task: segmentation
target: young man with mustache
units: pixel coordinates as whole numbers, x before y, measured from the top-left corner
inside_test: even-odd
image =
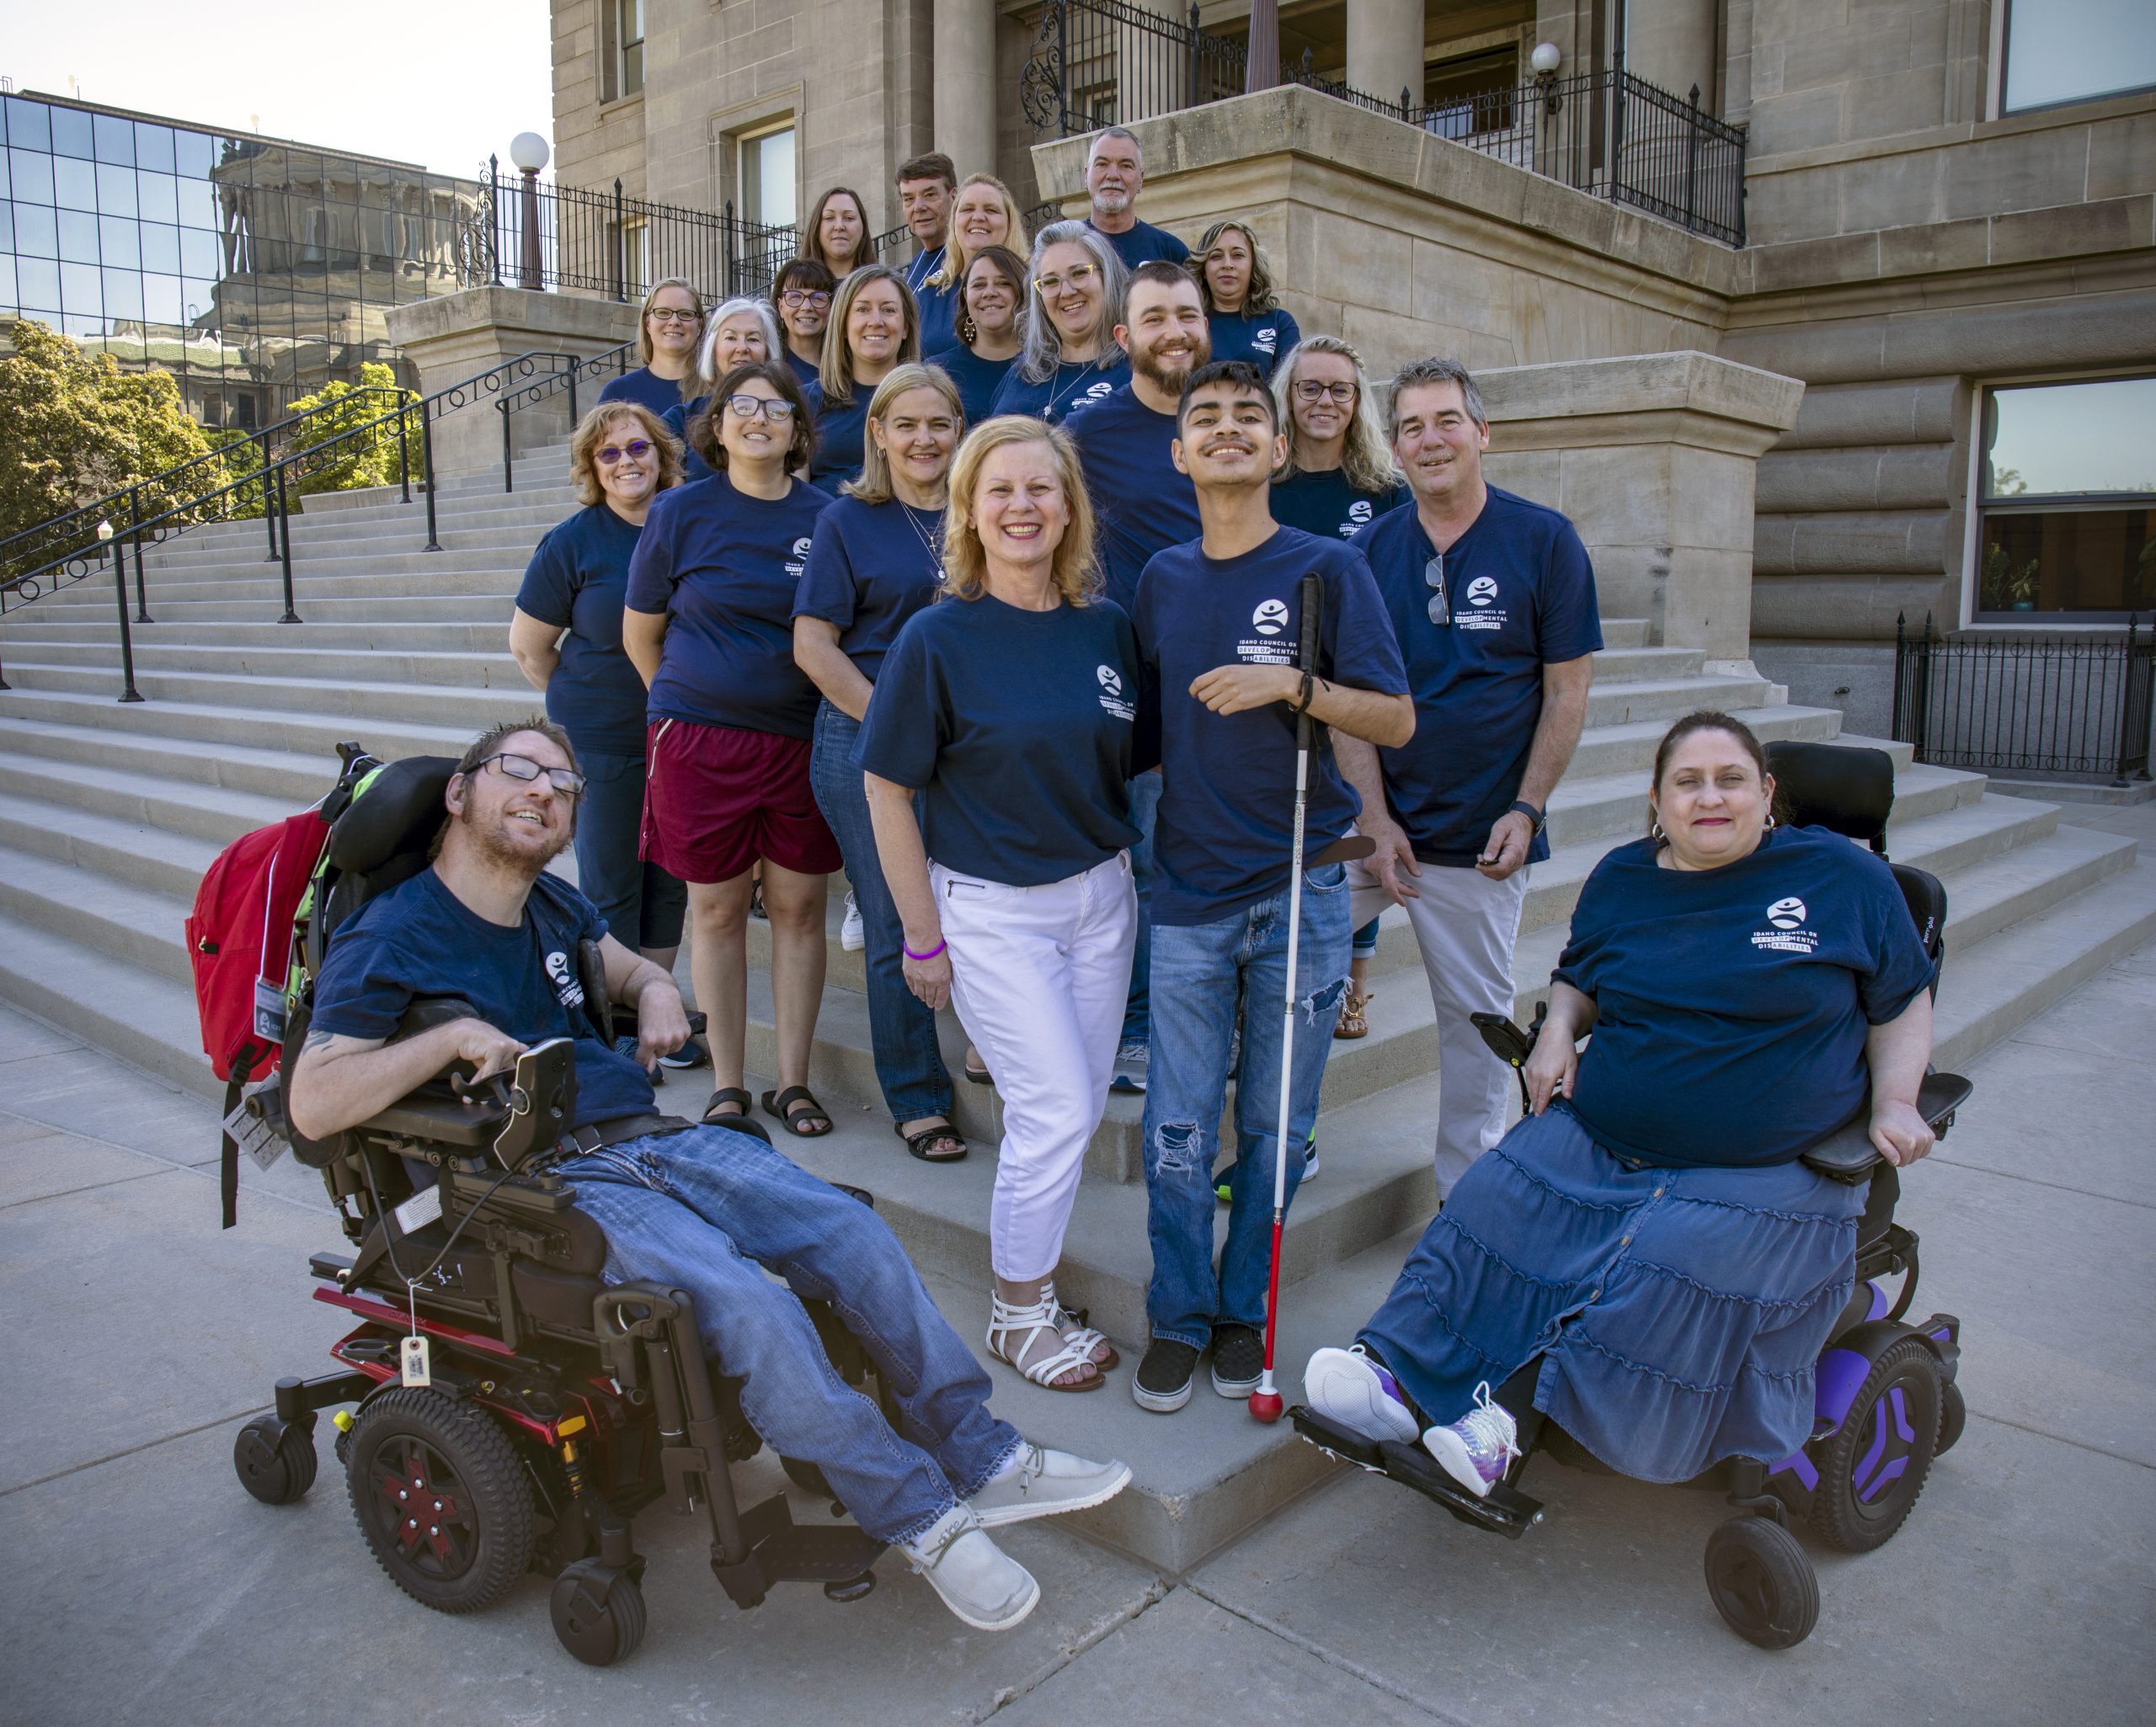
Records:
[[[1147,1297],[1152,1341],[1133,1384],[1140,1407],[1166,1413],[1188,1402],[1199,1357],[1213,1346],[1212,1384],[1221,1397],[1246,1399],[1260,1378],[1277,1127],[1296,759],[1294,716],[1305,709],[1326,729],[1396,748],[1412,736],[1415,712],[1393,632],[1367,563],[1353,546],[1277,525],[1269,510],[1270,474],[1285,455],[1273,397],[1254,365],[1233,360],[1200,366],[1184,384],[1171,458],[1194,486],[1202,536],[1154,556],[1139,582],[1133,617],[1145,682],[1138,760],[1156,754],[1162,768],[1152,908],[1152,1059],[1143,1132],[1153,1274]],[[1344,866],[1305,866],[1301,906],[1289,1143],[1299,1151],[1313,1124],[1331,1030],[1348,976],[1351,928]],[[1321,749],[1310,761],[1305,857],[1351,833],[1356,798]],[[1214,1165],[1238,1010],[1242,1021],[1228,1238],[1216,1273]],[[1304,576],[1323,584],[1318,665],[1308,680],[1296,664]],[[1287,1188],[1292,1196],[1303,1162],[1292,1155]]]
[[[1124,317],[1113,333],[1130,360],[1131,379],[1111,394],[1072,411],[1064,424],[1078,447],[1095,513],[1107,594],[1128,613],[1133,609],[1139,577],[1154,553],[1198,537],[1200,525],[1196,494],[1189,478],[1172,461],[1177,409],[1187,377],[1210,358],[1208,320],[1198,285],[1178,264],[1154,259],[1138,264],[1126,290]],[[1139,897],[1139,930],[1130,992],[1111,1090],[1141,1093],[1147,1085],[1150,1030],[1149,901],[1153,882],[1153,833],[1161,781],[1147,773],[1132,782],[1132,813],[1141,836],[1130,852]]]

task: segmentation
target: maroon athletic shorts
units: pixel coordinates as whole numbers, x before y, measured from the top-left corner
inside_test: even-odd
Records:
[[[648,726],[647,791],[643,818],[641,856],[686,882],[707,884],[728,881],[746,872],[759,857],[799,874],[824,875],[841,868],[841,853],[813,797],[810,779],[811,740],[669,718]]]

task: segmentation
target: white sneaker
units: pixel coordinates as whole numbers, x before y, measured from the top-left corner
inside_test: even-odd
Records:
[[[865,935],[863,921],[851,890],[846,895],[841,933],[841,943],[843,951],[860,951],[865,946]]]
[[[1348,1350],[1327,1346],[1315,1352],[1305,1367],[1304,1379],[1305,1401],[1315,1414],[1369,1440],[1412,1443],[1418,1436],[1418,1423],[1390,1374],[1369,1358],[1359,1345]]]
[[[1142,1094],[1146,1090],[1150,1055],[1149,1045],[1139,1042],[1125,1042],[1119,1046],[1114,1064],[1111,1091],[1129,1094]]]
[[[1022,1622],[1039,1602],[1041,1587],[1028,1571],[996,1547],[970,1507],[962,1503],[952,1508],[915,1540],[895,1544],[895,1548],[931,1585],[953,1614],[974,1628],[990,1631],[1010,1629]]]
[[[1024,1441],[1005,1468],[965,1502],[984,1527],[990,1527],[1097,1506],[1116,1496],[1133,1478],[1129,1466],[1116,1459],[1102,1463]]]
[[[1476,1388],[1475,1405],[1459,1421],[1445,1427],[1433,1427],[1422,1436],[1422,1445],[1458,1483],[1478,1497],[1485,1497],[1522,1453],[1517,1443],[1517,1426],[1512,1413],[1493,1399],[1486,1381]]]

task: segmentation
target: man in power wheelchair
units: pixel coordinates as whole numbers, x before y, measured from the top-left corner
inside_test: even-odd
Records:
[[[778,1580],[814,1579],[848,1600],[871,1587],[869,1564],[894,1545],[962,1620],[984,1630],[1016,1626],[1039,1600],[1039,1585],[985,1532],[1005,1523],[1098,1505],[1121,1490],[1130,1471],[1031,1445],[987,1410],[988,1381],[864,1195],[825,1184],[750,1133],[658,1116],[648,1069],[691,1031],[673,979],[608,936],[589,901],[543,869],[570,842],[582,781],[565,735],[539,719],[488,732],[457,761],[397,763],[339,818],[307,941],[317,962],[282,1104],[291,1138],[306,1160],[323,1165],[360,1253],[355,1262],[318,1256],[318,1294],[368,1320],[336,1348],[350,1373],[279,1385],[276,1412],[243,1431],[235,1460],[259,1498],[296,1499],[312,1478],[312,1411],[357,1399],[339,1441],[362,1532],[394,1580],[429,1606],[461,1612],[499,1599],[533,1559],[555,1570],[554,1624],[572,1653],[600,1665],[629,1653],[645,1623],[627,1517],[658,1493],[710,1508],[713,1570],[744,1607]],[[796,1527],[781,1496],[741,1513],[727,1472],[761,1437],[798,1480],[842,1500],[859,1529]],[[633,1010],[636,1056],[618,1050],[611,1003]]]
[[[1837,1547],[1865,1551],[1891,1538],[1913,1506],[1933,1457],[1959,1437],[1958,1320],[1901,1323],[1916,1287],[1916,1238],[1892,1223],[1899,1171],[1926,1154],[1971,1087],[1927,1071],[1945,895],[1935,878],[1882,861],[1893,768],[1883,751],[1778,744],[1786,820],[1777,827],[1769,754],[1739,721],[1698,712],[1671,728],[1655,760],[1652,834],[1605,856],[1582,888],[1545,1017],[1527,1037],[1496,1015],[1482,1026],[1490,1046],[1519,1071],[1526,1114],[1460,1181],[1353,1347],[1319,1349],[1306,1365],[1298,1430],[1321,1447],[1420,1490],[1463,1520],[1518,1537],[1541,1515],[1517,1486],[1530,1449],[1656,1482],[1710,1481],[1745,1513],[1721,1525],[1706,1550],[1709,1592],[1732,1628],[1764,1648],[1793,1646],[1817,1622],[1817,1581],[1786,1524],[1794,1511]],[[1892,1306],[1874,1279],[1908,1273]]]

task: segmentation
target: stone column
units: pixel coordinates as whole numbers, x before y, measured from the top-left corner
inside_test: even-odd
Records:
[[[1648,618],[1655,645],[1702,649],[1709,671],[1749,670],[1754,488],[1757,459],[1796,422],[1802,381],[1692,350],[1481,370],[1476,374],[1492,423],[1486,472],[1495,484],[1562,511],[1573,520],[1595,563],[1598,603],[1604,616]]]
[[[1684,99],[1694,84],[1699,85],[1702,109],[1712,113],[1715,102],[1717,0],[1630,0],[1625,16],[1625,65],[1633,74]]]
[[[1347,0],[1347,83],[1357,91],[1389,101],[1396,101],[1404,86],[1417,105],[1424,99],[1425,8],[1422,0]]]
[[[995,0],[941,0],[932,8],[933,147],[950,156],[962,179],[971,173],[995,171],[998,132]]]
[[[594,297],[490,285],[388,308],[388,335],[418,369],[421,393],[430,396],[468,380],[481,379],[462,402],[433,422],[433,459],[436,476],[499,466],[502,458],[502,417],[496,405],[504,388],[512,392],[528,379],[486,381],[481,376],[524,354],[594,355],[635,336],[638,306]],[[510,416],[513,447],[520,450],[560,440],[571,429],[565,389]],[[595,404],[604,379],[579,380],[577,405],[581,412]]]

